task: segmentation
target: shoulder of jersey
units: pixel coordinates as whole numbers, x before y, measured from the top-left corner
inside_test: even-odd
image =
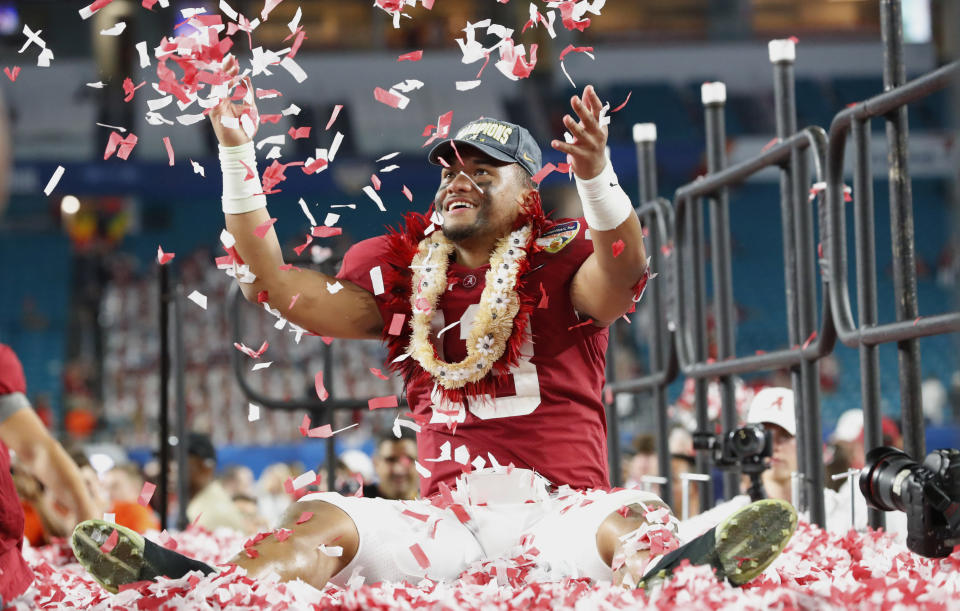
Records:
[[[546,229],[540,237],[536,239],[536,244],[544,251],[554,254],[558,253],[575,239],[580,232],[581,224],[579,220],[570,220],[558,223]]]

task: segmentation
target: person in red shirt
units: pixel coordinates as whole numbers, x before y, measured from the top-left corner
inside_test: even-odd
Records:
[[[21,363],[9,346],[0,343],[0,567],[4,568],[0,576],[0,609],[7,602],[23,593],[32,581],[33,574],[21,556],[25,524],[24,513],[11,476],[9,450],[14,451],[20,463],[40,480],[59,504],[67,510],[67,518],[72,525],[99,515],[76,465],[56,439],[52,437],[31,407],[26,395],[26,384]]]
[[[257,277],[240,285],[247,300],[264,301],[283,312],[288,321],[324,337],[384,339],[390,352],[389,365],[403,377],[417,435],[422,500],[402,502],[319,493],[306,495],[287,512],[280,525],[293,531],[287,541],[265,536],[255,544],[256,554],[241,553],[231,561],[255,576],[271,571],[321,587],[329,581],[344,586],[355,572],[372,581],[455,578],[469,566],[527,553],[537,558],[529,578],[544,580],[583,577],[634,584],[655,574],[647,567],[651,556],[660,558],[654,571],[668,573],[683,560],[717,566],[719,575],[740,584],[759,574],[784,547],[797,522],[792,506],[775,500],[757,503],[749,520],[739,514],[681,549],[671,531],[676,522],[658,496],[638,490],[607,491],[606,426],[601,398],[609,324],[633,308],[649,278],[640,222],[604,153],[607,131],[602,125],[602,102],[590,85],[570,103],[579,120],[565,116],[570,142],[552,141],[552,147],[566,155],[583,203],[583,218],[547,221],[540,206],[541,153],[530,133],[519,125],[491,118],[473,120],[448,139],[446,132],[430,152],[429,161],[442,166],[432,214],[409,214],[403,229],[357,244],[347,252],[338,277],[285,268],[275,230],[254,231],[271,221],[259,181],[247,171],[256,165],[253,143],[243,129],[223,125],[257,118],[251,95],[240,105],[224,100],[209,113],[220,144],[226,226],[235,241],[230,255]],[[107,588],[161,574],[183,576],[186,559],[126,530],[93,521],[74,531],[74,550],[81,562]],[[118,558],[144,558],[141,567],[113,561],[99,547],[118,529]],[[248,77],[238,95],[254,90]],[[225,69],[237,74],[235,59]]]

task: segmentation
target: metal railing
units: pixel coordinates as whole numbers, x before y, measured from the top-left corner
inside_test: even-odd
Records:
[[[897,342],[902,421],[905,451],[916,459],[926,454],[921,400],[918,338],[960,330],[960,311],[918,318],[917,287],[911,195],[906,154],[906,105],[946,87],[952,78],[960,77],[960,62],[954,62],[928,74],[845,109],[834,118],[830,126],[827,183],[827,215],[824,236],[831,289],[829,294],[837,335],[845,346],[859,349],[865,448],[882,445],[878,345]],[[896,302],[896,322],[877,324],[877,282],[874,225],[874,205],[870,151],[870,120],[883,117],[887,122],[890,166],[890,209]],[[855,149],[853,197],[855,226],[855,243],[859,326],[853,321],[847,275],[846,214],[843,178],[848,137],[852,137]],[[867,522],[874,527],[883,527],[883,513],[870,509]]]
[[[838,337],[844,345],[860,349],[866,448],[881,445],[878,343],[898,343],[901,404],[906,451],[919,460],[925,452],[921,402],[918,338],[960,330],[960,312],[918,318],[911,193],[907,159],[906,105],[947,86],[960,72],[958,61],[904,84],[900,3],[896,0],[884,0],[881,5],[885,56],[885,92],[840,112],[831,123],[829,138],[820,127],[809,127],[797,133],[792,65],[794,60],[793,48],[771,44],[778,143],[753,158],[724,169],[721,145],[724,141],[722,95],[704,96],[709,173],[676,191],[673,233],[678,252],[673,263],[675,301],[667,324],[676,331],[675,340],[681,373],[696,380],[695,405],[699,432],[706,432],[706,382],[716,377],[721,387],[723,429],[734,427],[730,375],[789,367],[795,393],[799,466],[803,472],[800,505],[809,508],[812,522],[824,525],[822,439],[817,361],[832,351]],[[727,188],[772,165],[781,167],[781,208],[789,348],[751,356],[732,356]],[[869,119],[882,117],[886,120],[890,163],[890,197],[897,321],[877,326],[876,259],[873,230],[873,198],[869,151]],[[849,132],[856,145],[855,202],[859,327],[853,321],[848,293],[843,175],[845,144]],[[706,358],[706,301],[703,216],[700,198],[710,198],[711,238],[718,359],[712,362]],[[816,261],[812,208],[808,203],[809,159],[813,159],[816,182],[826,187],[815,191],[820,231],[825,247],[820,328],[816,324]],[[609,386],[615,393],[650,389],[655,373],[633,380],[612,382]],[[870,510],[870,526],[883,526],[882,513]],[[728,498],[735,489],[733,478],[725,478],[724,492]],[[698,455],[698,472],[706,472],[707,457]]]

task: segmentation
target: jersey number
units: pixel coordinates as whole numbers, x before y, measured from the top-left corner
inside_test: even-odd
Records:
[[[533,355],[533,345],[528,336],[521,349],[521,356],[517,364],[510,368],[508,375],[513,377],[515,394],[507,396],[497,396],[492,398],[488,395],[468,399],[468,408],[477,417],[484,420],[527,415],[535,411],[541,402],[541,396],[537,368],[531,359]],[[461,319],[460,330],[462,339],[466,340],[479,304],[475,304],[468,307]],[[438,420],[439,413],[434,411],[434,421]],[[454,419],[462,422],[462,411],[461,416]],[[437,321],[442,327],[443,321]]]
[[[488,395],[477,398],[468,398],[469,409],[477,417],[484,420],[498,418],[527,415],[535,411],[540,404],[541,398],[538,376],[536,365],[530,360],[534,349],[532,343],[528,337],[521,349],[521,357],[516,365],[511,368],[509,374],[513,377],[515,394],[508,396],[497,396],[491,400]]]

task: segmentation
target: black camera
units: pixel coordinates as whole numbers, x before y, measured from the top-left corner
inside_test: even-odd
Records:
[[[879,447],[871,450],[866,457],[866,465],[860,476],[860,488],[868,504],[873,508],[885,511],[901,510],[907,514],[907,547],[912,551],[926,557],[945,557],[951,554],[955,545],[960,544],[960,451],[953,449],[942,449],[929,453],[921,465],[905,453],[893,447]]]
[[[759,424],[750,424],[729,432],[722,436],[706,433],[698,433],[694,435],[694,448],[700,450],[708,450],[712,452],[714,462],[720,469],[726,469],[740,467],[745,473],[756,472],[761,472],[766,469],[768,465],[765,459],[772,457],[772,434]]]
[[[751,485],[748,491],[752,501],[766,498],[760,477],[761,473],[769,467],[769,459],[773,453],[772,433],[759,424],[750,424],[728,432],[724,435],[720,436],[709,433],[694,433],[694,449],[712,451],[713,461],[718,468],[728,470],[739,468],[742,472],[750,477]]]

